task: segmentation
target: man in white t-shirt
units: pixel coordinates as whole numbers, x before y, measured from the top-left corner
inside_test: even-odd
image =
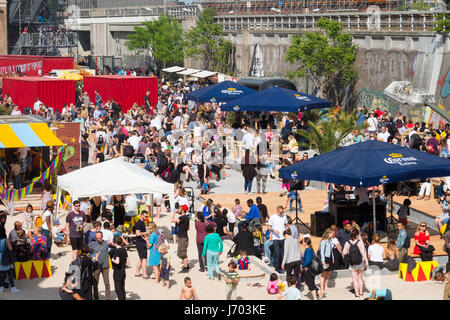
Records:
[[[38,97],[37,100],[34,104],[33,109],[35,113],[37,113],[41,107],[42,102],[41,102]]]
[[[141,137],[138,136],[137,132],[134,132],[134,131],[130,133],[130,136],[127,141],[132,146],[133,146],[135,153],[138,150],[140,141],[141,141]]]
[[[288,227],[288,223],[287,218],[284,212],[283,206],[277,206],[277,214],[270,216],[268,224],[270,232],[270,238],[273,242],[274,253],[272,252],[274,258],[274,262],[275,270],[279,273],[283,273],[281,269],[281,265],[283,257],[284,251],[284,238],[283,233]]]
[[[11,116],[17,116],[22,115],[22,113],[19,109],[19,106],[15,105],[11,113]]]
[[[368,130],[370,134],[375,134],[377,130],[378,122],[378,121],[373,113],[370,113],[369,116],[368,121],[367,119],[368,125]]]
[[[113,235],[112,231],[108,230],[110,229],[110,223],[106,221],[106,222],[103,223],[103,227],[101,231],[103,235],[103,241],[104,241],[110,245],[113,243]]]
[[[248,150],[255,146],[255,137],[253,134],[254,130],[253,129],[249,129],[247,133],[243,136],[243,138],[242,142],[245,150]]]
[[[382,126],[381,128],[381,132],[378,133],[377,137],[378,141],[388,142],[388,139],[390,136],[389,132],[387,131],[385,126]]]

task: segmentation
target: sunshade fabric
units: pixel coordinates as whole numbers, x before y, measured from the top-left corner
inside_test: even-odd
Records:
[[[0,148],[34,147],[53,146],[60,146],[65,144],[55,136],[46,123],[17,123],[15,124],[0,124]]]
[[[264,90],[253,93],[227,103],[221,107],[221,111],[257,111],[266,112],[270,111],[287,112],[296,112],[314,109],[331,107],[331,103],[327,101],[314,96],[309,95],[299,92],[275,86]]]
[[[299,180],[314,180],[334,183],[343,185],[367,187],[413,179],[450,176],[450,160],[424,152],[384,142],[373,140],[353,144],[286,167],[279,170],[280,178]]]

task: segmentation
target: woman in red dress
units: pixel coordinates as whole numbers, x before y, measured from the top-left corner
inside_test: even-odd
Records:
[[[425,222],[421,222],[418,226],[414,237],[415,241],[414,254],[420,255],[422,261],[428,261],[432,260],[433,253],[428,251],[428,250],[430,246],[430,235],[427,229],[427,225]]]

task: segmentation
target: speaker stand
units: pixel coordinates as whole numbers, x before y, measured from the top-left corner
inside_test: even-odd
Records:
[[[296,190],[295,189],[296,197],[295,201],[296,205],[296,216],[293,221],[293,224],[297,224],[302,225],[310,232],[311,232],[311,228],[306,225],[298,216],[298,191]],[[299,227],[296,228],[299,229]]]

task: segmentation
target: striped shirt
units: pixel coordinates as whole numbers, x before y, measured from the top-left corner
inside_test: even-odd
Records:
[[[237,282],[236,282],[239,277],[239,274],[235,271],[231,271],[233,272],[227,271],[229,272],[224,272],[226,278],[232,281],[232,283],[228,283],[227,281],[227,285],[230,287],[235,287],[237,286]]]
[[[250,262],[248,257],[244,258],[246,259],[239,258],[237,262],[239,269],[240,270],[247,270],[248,268],[248,266]]]

